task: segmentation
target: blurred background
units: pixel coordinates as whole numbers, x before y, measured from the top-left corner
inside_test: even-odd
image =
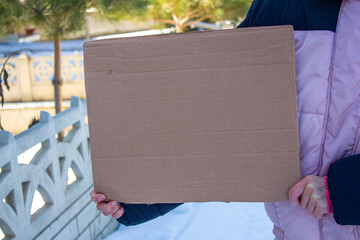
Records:
[[[6,80],[7,84],[1,81],[1,100],[6,103],[1,107],[0,122],[1,128],[16,134],[26,130],[30,124],[38,119],[41,110],[45,110],[53,114],[61,111],[69,106],[69,100],[72,95],[85,99],[82,48],[84,41],[108,38],[139,36],[180,32],[211,30],[234,28],[240,23],[246,14],[251,4],[251,0],[104,0],[1,0],[0,5],[0,57],[1,79]],[[7,61],[6,67],[2,64]]]

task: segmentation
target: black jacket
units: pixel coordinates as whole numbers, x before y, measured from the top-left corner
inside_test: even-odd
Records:
[[[271,26],[280,25],[292,25],[295,30],[329,30],[335,32],[337,23],[338,16],[342,0],[254,0],[249,10],[245,20],[237,28],[244,27]]]
[[[127,226],[140,224],[145,222],[156,218],[165,214],[180,205],[181,204],[171,204],[167,203],[163,204],[127,204],[121,203],[122,207],[124,208],[124,212],[123,216],[117,219],[117,221]]]
[[[337,223],[343,225],[360,225],[360,155],[355,155],[350,157],[344,158],[335,162],[331,164],[328,173],[328,185],[330,196],[334,211],[334,218]]]

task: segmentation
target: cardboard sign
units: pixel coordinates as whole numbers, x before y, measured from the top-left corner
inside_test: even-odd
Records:
[[[300,162],[297,120],[295,53],[292,26],[271,27],[209,31],[92,41],[84,43],[85,74],[94,186],[96,191],[105,194],[108,200],[130,203],[158,203],[220,201],[257,201],[266,202],[286,200],[288,191],[300,178]]]

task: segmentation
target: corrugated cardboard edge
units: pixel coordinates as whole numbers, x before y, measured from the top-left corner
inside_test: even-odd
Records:
[[[246,32],[251,31],[271,31],[279,29],[291,29],[291,39],[294,39],[294,34],[292,26],[274,26],[270,27],[260,27],[236,29],[240,31]],[[175,33],[163,35],[141,36],[139,37],[130,37],[133,39],[142,38],[140,39],[147,38],[162,38],[166,37],[169,38],[176,37],[180,35],[191,34],[201,34],[205,35],[206,34],[211,35],[213,31],[202,31],[198,32]],[[106,39],[104,40],[100,40],[88,42],[84,42],[84,54],[92,54],[85,49],[90,49],[99,45],[99,44],[104,45],[110,45],[114,39]],[[297,142],[299,151],[299,168],[298,172],[293,174],[297,174],[300,181],[301,177],[300,147],[299,138]],[[293,48],[292,55],[295,61],[295,41],[293,40],[290,47],[292,50]],[[274,199],[272,201],[281,201],[288,200],[287,196],[282,197],[284,198]],[[294,83],[295,85],[295,89],[297,89],[296,78],[296,66],[295,68],[295,79]],[[229,29],[227,30],[215,30],[217,31],[221,31],[225,32],[230,31],[234,31],[235,29]],[[298,119],[298,113],[299,112],[295,111],[296,119]],[[94,178],[94,182],[96,182],[96,175],[97,174],[93,174]],[[297,95],[294,96],[297,105]],[[84,67],[85,65],[86,58],[84,58]],[[296,122],[297,128],[298,130],[298,122]],[[86,70],[85,72],[85,80],[86,78]],[[116,39],[121,41],[123,39]],[[89,125],[91,121],[89,118]],[[94,173],[94,168],[92,172]],[[86,80],[85,83],[86,86]],[[90,141],[91,143],[91,138]],[[96,189],[96,185],[95,186]]]

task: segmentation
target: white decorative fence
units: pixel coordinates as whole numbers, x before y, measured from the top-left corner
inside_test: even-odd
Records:
[[[118,223],[110,217],[103,216],[91,201],[89,195],[92,188],[92,177],[90,156],[89,132],[85,121],[86,113],[86,102],[74,96],[71,100],[71,107],[53,117],[46,112],[41,112],[40,122],[21,134],[14,136],[10,133],[5,131],[0,131],[0,200],[0,238],[13,239],[101,239],[117,227]],[[63,142],[58,142],[55,135],[64,129],[68,132]]]
[[[15,102],[46,101],[54,99],[54,93],[52,82],[54,72],[54,68],[53,64],[54,60],[54,56],[40,56],[30,57],[25,54],[22,54],[17,57],[12,57],[6,65],[6,68],[9,74],[10,91],[5,91],[5,102]],[[63,99],[70,99],[71,96],[77,96],[81,98],[85,98],[85,91],[83,65],[83,57],[81,53],[75,51],[73,55],[64,55],[61,59],[62,66],[63,92]],[[0,69],[5,61],[5,58],[0,58]]]

